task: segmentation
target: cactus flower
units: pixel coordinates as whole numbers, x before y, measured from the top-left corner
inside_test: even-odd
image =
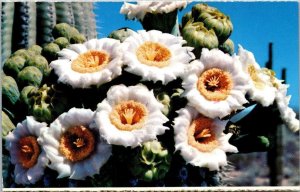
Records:
[[[219,50],[215,49],[209,51],[208,49],[203,49],[201,55],[200,60],[196,60],[190,64],[193,65],[188,68],[189,74],[188,76],[183,77],[183,87],[185,90],[185,95],[188,101],[188,105],[195,107],[199,113],[204,114],[208,117],[213,118],[219,117],[222,118],[239,109],[244,109],[243,104],[248,102],[245,97],[248,87],[249,79],[246,73],[243,72],[240,61],[236,57],[232,57]]]
[[[88,88],[93,85],[99,86],[110,81],[121,74],[122,70],[122,53],[119,41],[114,39],[104,38],[102,39],[96,39],[90,40],[83,44],[77,44],[71,45],[67,48],[59,52],[60,58],[57,60],[51,62],[50,65],[58,76],[58,81],[70,85],[74,88]]]
[[[106,139],[109,144],[120,145],[127,147],[128,146],[133,148],[139,146],[144,142],[156,139],[156,136],[164,133],[168,128],[162,125],[169,120],[162,114],[163,105],[155,99],[153,92],[148,90],[145,86],[139,85],[127,87],[123,85],[115,85],[110,88],[107,93],[107,98],[98,104],[95,118],[95,122],[100,131],[101,135]]]
[[[39,139],[41,135],[47,128],[47,124],[38,122],[32,117],[27,117],[22,123],[18,123],[16,128],[5,137],[6,141],[5,145],[11,156],[10,162],[15,165],[14,174],[15,182],[18,184],[24,184],[22,185],[32,184],[36,183],[43,175],[49,160],[46,156],[45,152],[42,148]]]
[[[163,85],[175,79],[183,74],[185,66],[194,58],[191,47],[183,46],[186,42],[180,37],[154,30],[148,32],[141,30],[127,38],[123,43],[124,58],[124,62],[127,66],[125,70],[136,75],[141,76],[143,80],[154,81],[154,82],[161,81]]]
[[[111,154],[111,146],[107,144],[99,134],[99,130],[93,125],[94,112],[88,109],[81,109],[73,108],[66,112],[60,115],[56,120],[51,123],[49,128],[42,135],[40,139],[43,148],[46,152],[46,155],[51,162],[48,167],[57,171],[58,173],[58,178],[69,177],[70,179],[83,180],[88,176],[93,176],[99,172],[101,168],[108,160]]]
[[[219,170],[220,167],[227,165],[226,152],[234,153],[238,152],[237,148],[229,144],[229,140],[232,135],[231,133],[225,134],[223,132],[228,121],[222,121],[217,118],[215,119],[211,119],[200,114],[194,108],[190,107],[186,107],[178,111],[179,115],[175,118],[174,123],[175,147],[176,151],[180,151],[181,156],[183,157],[186,162],[194,166],[208,168],[210,171]]]

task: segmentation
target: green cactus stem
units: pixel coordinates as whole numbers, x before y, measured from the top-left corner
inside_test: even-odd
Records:
[[[56,13],[56,23],[66,23],[72,26],[74,26],[75,22],[74,21],[74,17],[73,13],[72,4],[71,2],[57,2],[55,3]]]
[[[83,8],[84,17],[84,21],[83,25],[87,26],[85,28],[86,31],[83,33],[87,39],[92,39],[97,37],[96,21],[94,12],[93,11],[94,8],[93,3],[89,2],[83,2],[85,3],[81,3],[81,5]]]
[[[1,17],[1,63],[3,64],[7,57],[8,58],[11,53],[12,45],[12,38],[13,36],[11,35],[13,31],[14,11],[14,3],[12,2],[2,2]]]

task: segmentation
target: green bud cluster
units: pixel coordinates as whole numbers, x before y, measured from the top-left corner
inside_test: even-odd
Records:
[[[61,92],[56,89],[54,85],[48,87],[45,83],[43,86],[39,88],[39,89],[33,86],[27,86],[22,89],[20,99],[21,97],[21,102],[27,107],[28,111],[29,114],[34,116],[38,121],[45,122],[50,122],[65,110],[67,105],[67,101],[65,97],[61,94]]]
[[[117,30],[116,30],[112,32],[108,35],[108,38],[111,38],[119,40],[122,42],[128,37],[132,35],[134,32],[134,31],[128,28],[122,28]]]
[[[213,7],[211,7],[206,4],[197,4],[192,7],[192,10],[184,15],[182,19],[182,37],[186,40],[188,45],[195,48],[194,52],[196,57],[200,57],[202,47],[203,48],[207,48],[209,49],[218,48],[227,53],[232,54],[234,46],[232,41],[227,41],[233,30],[233,26],[229,17],[217,9]]]
[[[169,170],[170,166],[171,155],[169,153],[167,149],[164,149],[159,141],[153,140],[155,141],[146,142],[144,143],[138,153],[137,152],[133,158],[132,165],[131,167],[130,165],[130,170],[133,175],[141,180],[148,182],[159,180],[164,178],[166,174]]]

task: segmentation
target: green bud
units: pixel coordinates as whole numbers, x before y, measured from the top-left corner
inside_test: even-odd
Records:
[[[16,83],[15,79],[10,76],[6,76],[2,77],[2,95],[3,103],[4,105],[8,104],[9,105],[13,105],[19,100],[20,94],[17,83]]]
[[[270,143],[268,138],[264,136],[260,136],[249,134],[245,134],[247,135],[242,135],[236,138],[231,140],[231,144],[237,147],[240,154],[241,153],[260,152],[266,151],[269,149]],[[251,143],[251,145],[248,144]]]
[[[225,53],[229,53],[227,54],[233,55],[234,51],[234,44],[232,40],[231,39],[227,39],[223,44],[219,45],[219,49],[223,51]]]
[[[163,111],[162,109],[163,114],[167,116],[169,114],[170,108],[170,100],[171,102],[170,98],[167,93],[164,92],[157,95],[157,100],[164,105]]]
[[[152,170],[147,170],[145,173],[143,178],[140,178],[146,181],[147,182],[151,182],[153,179],[153,174]]]
[[[21,56],[15,55],[17,56],[13,56],[7,59],[4,64],[3,69],[5,72],[5,73],[14,77],[17,77],[17,74],[21,71],[25,64],[26,60]]]
[[[19,72],[18,77],[18,81],[22,86],[23,87],[27,85],[40,86],[40,85],[42,81],[43,75],[40,70],[36,67],[32,66],[27,66]]]
[[[70,43],[69,42],[67,38],[63,37],[60,37],[56,39],[55,38],[54,43],[58,45],[60,49],[62,49],[68,47]]]
[[[29,108],[30,104],[30,98],[32,94],[37,92],[38,89],[34,86],[25,86],[22,90],[20,96],[20,101],[23,103]]]
[[[204,25],[202,22],[197,22],[191,23],[193,22],[188,22],[185,26],[182,31],[183,38],[187,41],[188,46],[191,46],[195,48],[194,50],[194,54],[199,58],[201,53],[202,48],[206,48],[210,49],[217,48],[218,46],[218,39],[215,33],[212,29],[208,30]]]
[[[60,23],[55,25],[52,31],[52,34],[55,39],[60,37],[64,37],[68,39],[69,41],[71,37],[72,36],[76,34],[79,34],[79,32],[74,28],[69,25],[70,24],[64,23]]]
[[[33,107],[32,114],[36,119],[37,120],[43,122],[48,122],[52,120],[53,119],[52,116],[51,110],[49,108],[49,104],[46,104],[46,103],[42,101],[41,104],[37,105],[36,103]]]
[[[38,45],[32,45],[32,46],[28,48],[28,50],[33,52],[39,55],[40,55],[42,51],[42,47],[41,47]]]
[[[216,9],[215,11],[211,12],[205,12],[201,14],[198,18],[199,21],[203,22],[205,27],[208,29],[213,29],[218,38],[220,44],[221,44],[226,41],[231,34],[233,30],[233,26],[229,17],[230,16],[227,16],[218,10]]]
[[[85,36],[81,34],[77,34],[73,36],[71,36],[70,41],[71,44],[76,44],[80,43],[80,44],[85,42],[86,40]]]
[[[44,76],[48,76],[50,73],[50,67],[49,67],[47,59],[41,55],[37,55],[35,56],[34,56],[27,60],[26,65],[27,66],[34,66],[38,68],[43,74]]]
[[[122,28],[117,30],[116,30],[110,33],[108,37],[108,38],[112,38],[118,40],[120,40],[122,42],[128,37],[132,35],[135,32],[129,28]]]
[[[11,55],[14,56],[20,56],[24,58],[26,60],[35,55],[35,52],[34,52],[30,50],[22,49],[20,49],[18,50]]]
[[[216,8],[209,6],[208,5],[204,3],[199,3],[201,4],[197,4],[192,7],[192,10],[191,14],[195,21],[195,22],[199,21],[198,18],[202,13],[206,12],[210,13],[215,11],[216,9]]]
[[[2,123],[2,138],[4,137],[11,131],[15,128],[15,126],[12,122],[9,117],[6,113],[2,111],[2,117],[1,115]]]
[[[188,22],[193,20],[192,14],[191,10],[190,12],[187,12],[182,18],[182,29]]]
[[[43,47],[42,54],[48,61],[49,62],[57,59],[58,55],[58,53],[60,50],[59,46],[57,44],[53,43],[51,43],[47,44],[44,48]]]

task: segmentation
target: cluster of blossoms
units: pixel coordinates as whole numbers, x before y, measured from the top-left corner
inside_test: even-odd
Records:
[[[68,177],[72,179],[81,180],[99,173],[112,154],[112,146],[121,146],[133,148],[140,147],[145,143],[158,140],[158,136],[171,129],[173,133],[174,149],[178,151],[186,162],[194,166],[207,168],[211,171],[218,170],[223,166],[227,164],[226,153],[237,153],[239,149],[228,142],[233,133],[223,133],[228,122],[227,117],[243,109],[250,100],[258,103],[266,107],[276,102],[282,119],[293,131],[298,131],[300,122],[295,118],[295,114],[288,106],[289,98],[286,93],[288,87],[275,77],[270,70],[261,68],[256,62],[252,53],[240,47],[237,54],[230,55],[216,48],[210,49],[202,48],[200,58],[196,58],[193,52],[193,47],[186,46],[186,41],[181,37],[155,30],[141,30],[133,33],[122,42],[112,38],[93,39],[80,44],[73,44],[57,53],[60,57],[50,63],[50,67],[58,77],[57,81],[73,88],[84,90],[93,87],[98,88],[120,76],[125,72],[139,77],[143,80],[130,86],[119,83],[110,87],[104,99],[98,103],[96,110],[74,107],[58,116],[55,120],[48,125],[29,116],[12,131],[6,138],[6,148],[11,154],[11,163],[15,165],[15,182],[19,184],[33,184],[41,178],[46,167],[57,171],[59,178]],[[158,100],[152,90],[142,83],[148,81],[166,86],[176,79],[182,79],[180,87],[184,90],[180,97],[187,99],[187,106],[177,111],[177,117],[170,119],[164,111],[165,103]],[[146,12],[140,12],[141,7],[145,7],[149,11],[160,10],[164,13],[187,5],[181,2],[171,3],[140,2],[136,5],[125,4],[121,11],[129,18],[143,19]],[[173,126],[165,126],[168,121]]]

